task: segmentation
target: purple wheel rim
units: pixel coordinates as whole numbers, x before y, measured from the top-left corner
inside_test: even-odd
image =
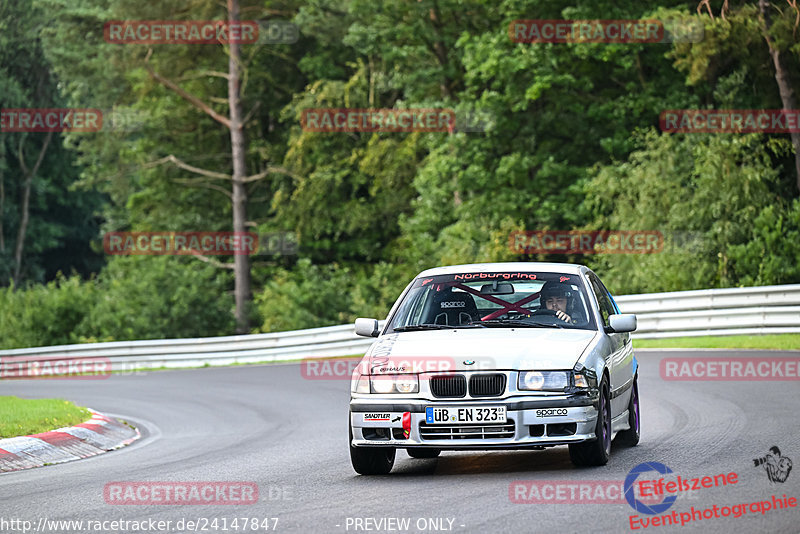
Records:
[[[608,409],[605,392],[601,397],[601,410],[603,414],[603,424],[602,437],[604,446],[607,450],[609,448],[610,424],[610,414],[608,413]]]

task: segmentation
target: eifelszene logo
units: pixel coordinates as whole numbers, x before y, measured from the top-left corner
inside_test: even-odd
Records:
[[[782,456],[778,446],[773,446],[765,456],[753,460],[755,467],[763,466],[771,483],[777,482],[781,483],[785,482],[792,468],[792,462],[788,457]]]
[[[634,491],[634,486],[640,474],[653,471],[663,475],[674,472],[667,466],[658,462],[648,462],[637,465],[631,470],[624,481],[624,494],[627,501],[631,507],[638,512],[652,515],[661,514],[670,508],[677,499],[677,495],[670,495],[665,497],[661,503],[655,504],[647,504],[636,498]]]

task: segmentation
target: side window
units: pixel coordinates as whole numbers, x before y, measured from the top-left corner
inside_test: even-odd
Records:
[[[424,307],[425,302],[430,299],[430,291],[427,291],[419,298],[414,299],[413,304],[410,308],[408,312],[408,317],[405,324],[408,325],[415,324],[419,324],[422,320],[422,314]]]
[[[617,313],[609,295],[608,294],[602,284],[596,276],[589,275],[590,284],[597,300],[602,318],[604,326],[609,326],[609,316]]]
[[[414,288],[406,296],[405,300],[392,319],[392,327],[408,326],[414,324],[419,324],[426,301],[430,299],[430,293],[427,289],[419,288]]]
[[[622,313],[619,308],[615,300],[611,294],[602,282],[600,282],[600,285],[606,295],[610,301],[612,305],[614,311],[612,312],[615,314],[620,314]]]

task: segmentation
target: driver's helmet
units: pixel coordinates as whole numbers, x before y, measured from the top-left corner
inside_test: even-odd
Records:
[[[543,308],[548,297],[565,297],[567,300],[567,305],[568,309],[572,307],[572,301],[573,291],[567,284],[551,281],[547,281],[542,287],[540,291],[540,301]]]

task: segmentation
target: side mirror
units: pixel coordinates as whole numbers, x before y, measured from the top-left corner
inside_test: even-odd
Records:
[[[636,330],[637,326],[637,322],[636,315],[632,314],[614,314],[609,316],[609,322],[610,326],[606,328],[606,332],[609,333],[613,332],[618,333],[632,332]]]
[[[355,334],[366,337],[377,337],[379,334],[378,320],[371,318],[357,318],[355,321]]]

